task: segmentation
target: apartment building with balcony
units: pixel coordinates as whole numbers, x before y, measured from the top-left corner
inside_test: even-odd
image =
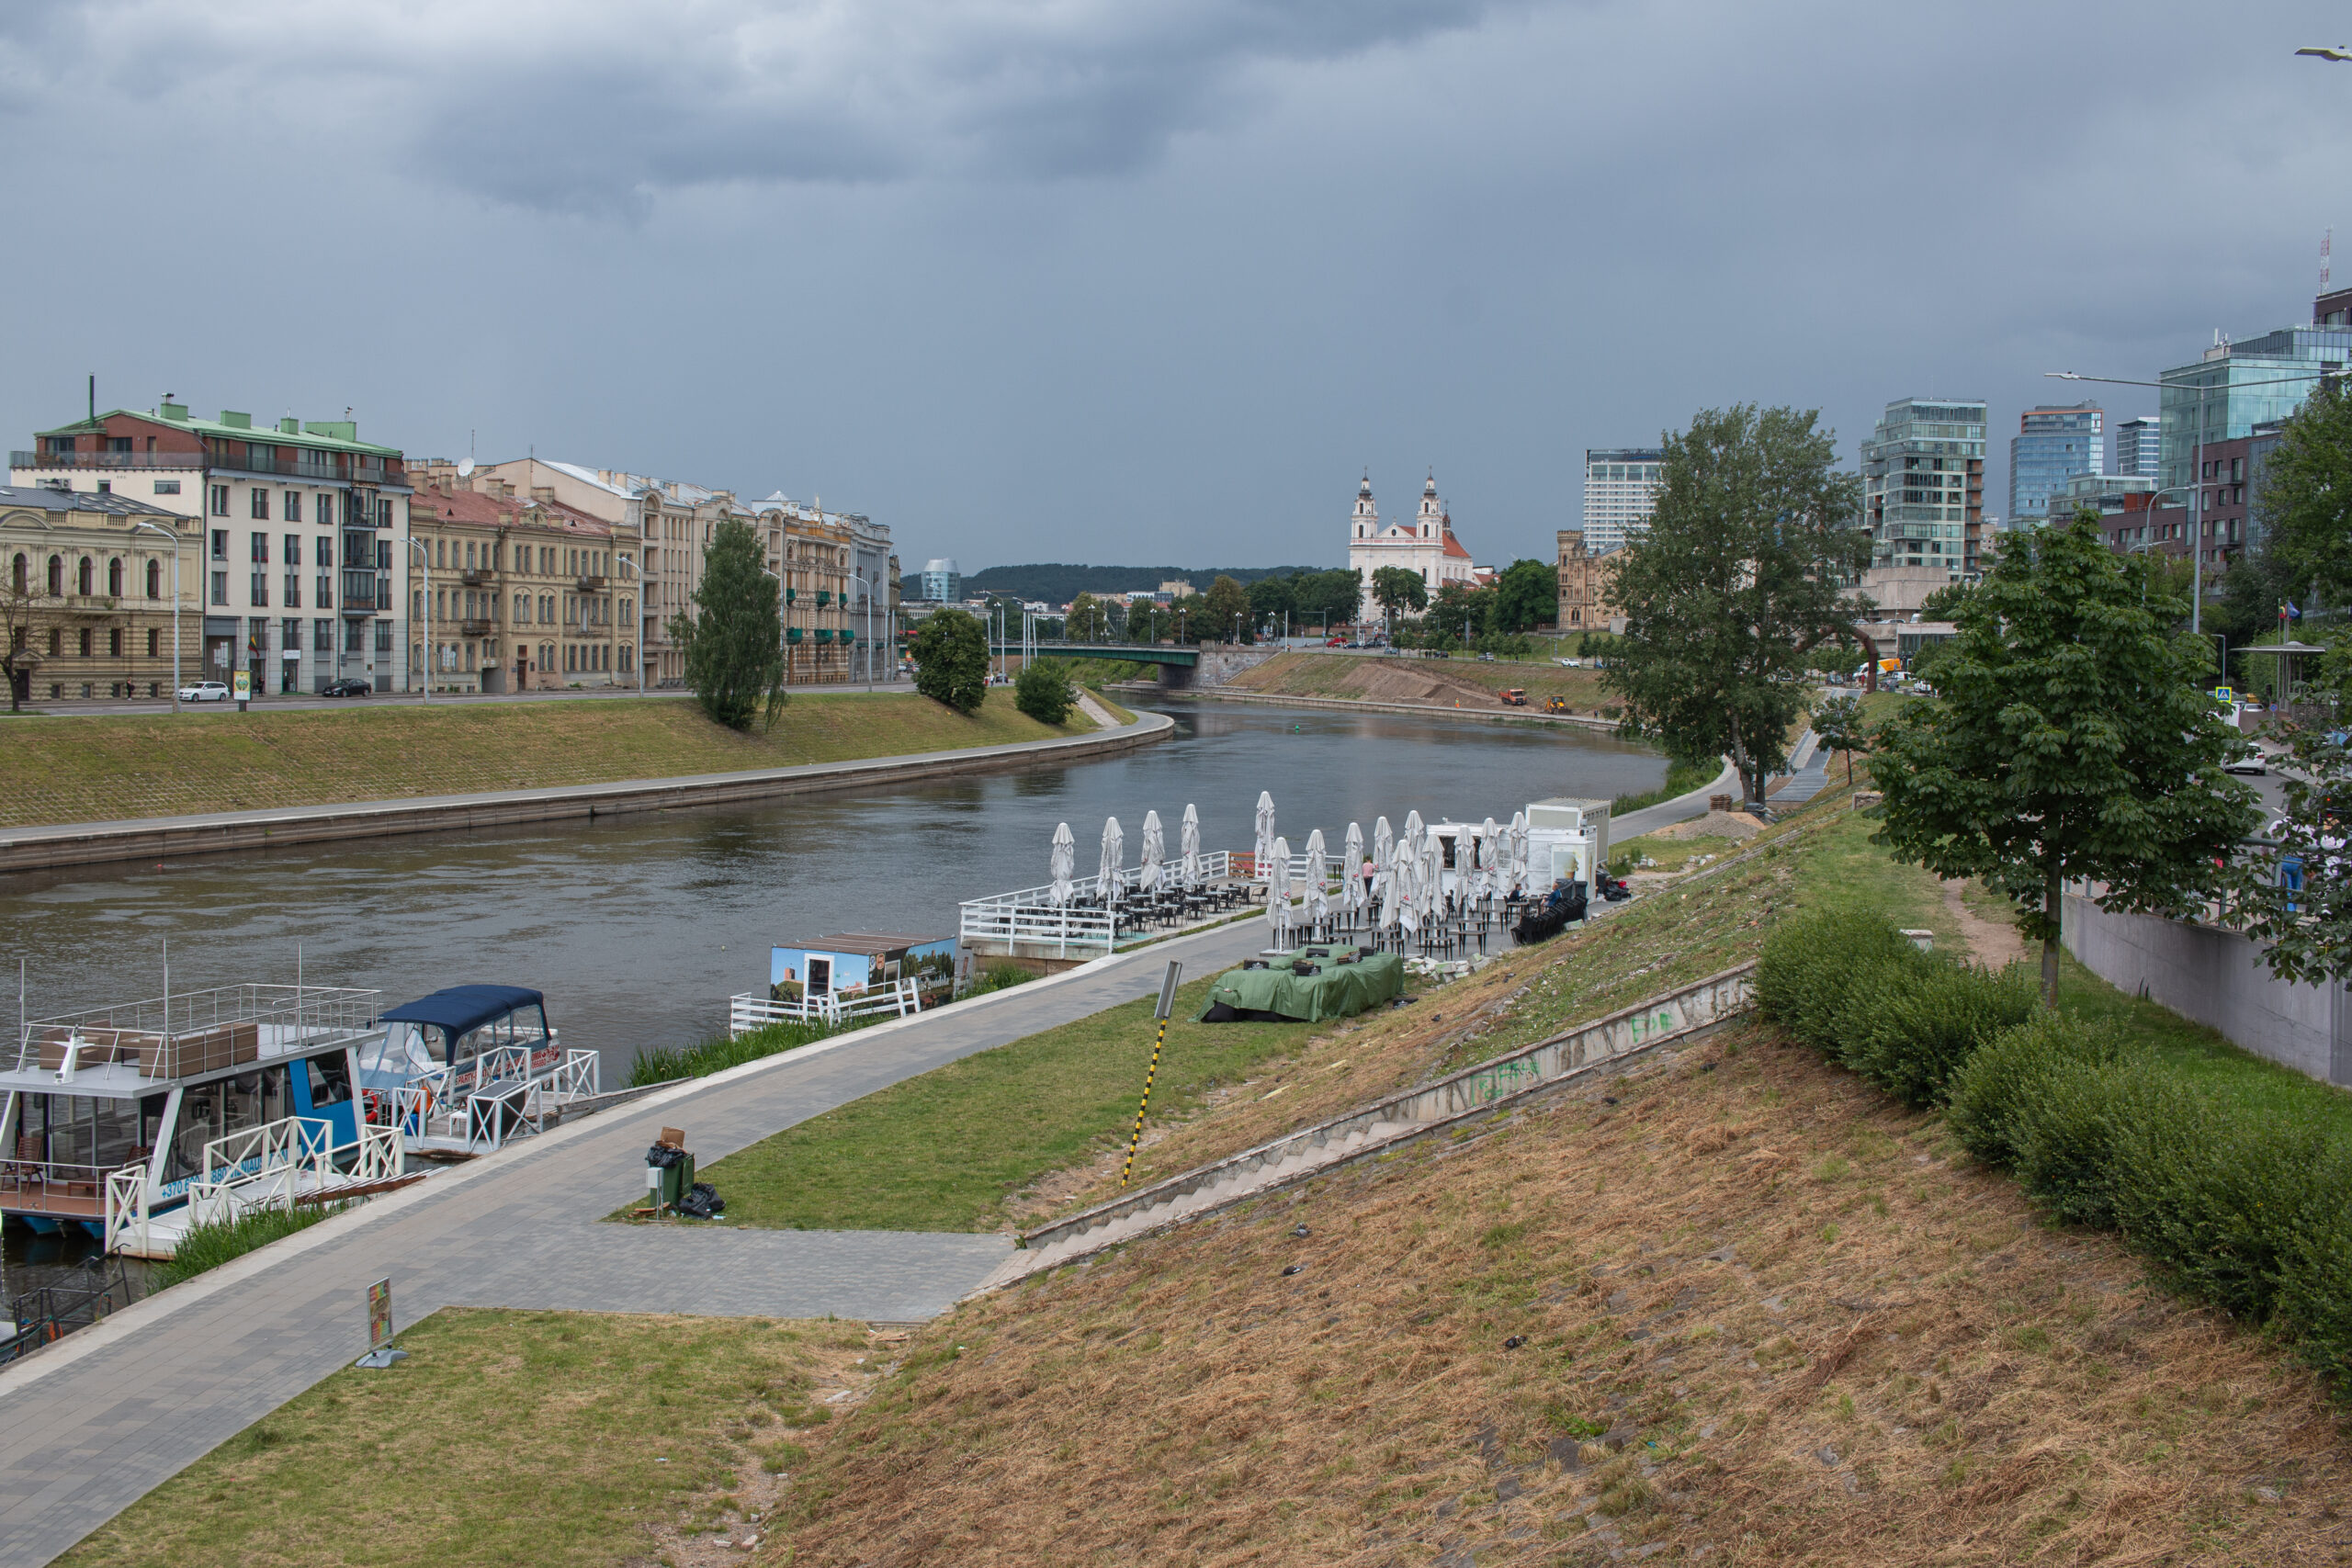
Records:
[[[11,650],[16,701],[169,696],[182,680],[197,677],[202,610],[198,593],[201,530],[194,522],[128,494],[40,486],[0,488],[0,635]]]
[[[683,656],[668,637],[667,622],[685,603],[675,582],[683,558],[682,547],[666,537],[665,518],[675,521],[663,500],[660,480],[624,471],[531,457],[481,466],[473,477],[510,487],[512,494],[557,504],[603,523],[610,529],[610,576],[630,602],[632,623],[625,638],[632,659],[627,684],[637,684],[636,664],[642,660],[646,686],[683,683]],[[562,675],[560,644],[557,670],[538,673]]]
[[[1873,567],[1939,567],[1955,579],[1977,574],[1984,523],[1983,492],[1986,407],[1983,400],[1911,398],[1890,402],[1872,434],[1860,447],[1865,523],[1873,536]]]
[[[433,459],[411,466],[415,491],[410,512],[415,564],[409,619],[415,641],[410,655],[417,684],[436,692],[485,693],[639,684],[640,587],[621,547],[628,538],[602,519],[551,498],[551,486],[523,494],[500,475]]]
[[[352,420],[256,423],[249,414],[225,410],[216,421],[196,418],[185,404],[167,398],[153,411],[113,410],[36,434],[34,449],[12,452],[11,484],[83,494],[120,496],[194,522],[200,558],[184,588],[199,599],[201,614],[187,677],[228,680],[238,668],[250,671],[255,694],[315,691],[334,679],[366,679],[382,691],[405,685],[408,641],[401,628],[410,486],[400,449],[361,442]]]

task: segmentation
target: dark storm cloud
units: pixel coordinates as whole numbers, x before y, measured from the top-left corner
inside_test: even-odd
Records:
[[[250,126],[369,142],[431,181],[530,209],[637,209],[669,191],[734,182],[876,182],[927,175],[1026,179],[1122,175],[1153,164],[1175,136],[1227,121],[1248,101],[1253,70],[1330,60],[1476,25],[1505,0],[593,0],[564,5],[367,1],[324,8],[305,0],[245,0],[193,7],[148,0],[48,1],[0,16],[0,85],[22,108],[84,98],[102,82],[148,110],[218,114]]]

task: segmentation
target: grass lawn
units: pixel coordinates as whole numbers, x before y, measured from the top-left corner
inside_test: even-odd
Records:
[[[1154,1042],[1150,998],[1140,999],[941,1067],[791,1128],[699,1170],[727,1198],[727,1221],[761,1227],[988,1231],[1008,1223],[1008,1200],[1042,1176],[1123,1145],[1132,1126]],[[1267,1058],[1286,1054],[1317,1026],[1303,1024],[1199,1024],[1192,1021],[1214,976],[1202,976],[1181,988],[1153,1093],[1154,1122],[1182,1113],[1217,1084],[1233,1084]]]
[[[342,1371],[213,1450],[57,1560],[62,1568],[291,1568],[319,1564],[530,1564],[537,1568],[604,1568],[647,1562],[673,1537],[718,1522],[746,1486],[758,1490],[764,1460],[793,1458],[777,1441],[815,1416],[806,1406],[820,1374],[869,1344],[862,1326],[746,1319],[638,1316],[446,1309],[408,1328],[400,1338],[411,1358],[384,1371]]]
[[[0,828],[603,783],[906,754],[1089,733],[1094,725],[1075,710],[1063,727],[1047,727],[1017,713],[1009,689],[1000,688],[969,717],[912,694],[794,694],[773,732],[735,733],[708,721],[690,700],[605,698],[510,704],[436,704],[371,708],[51,717],[15,728],[0,755]]]

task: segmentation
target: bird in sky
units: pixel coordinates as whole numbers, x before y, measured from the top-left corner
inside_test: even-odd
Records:
[[[2352,48],[2307,47],[2300,49],[2295,51],[2298,56],[2307,56],[2320,58],[2333,62],[2352,62]]]

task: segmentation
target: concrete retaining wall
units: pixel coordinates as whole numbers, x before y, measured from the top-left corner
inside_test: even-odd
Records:
[[[0,830],[0,874],[410,833],[465,830],[726,804],[1070,761],[1125,751],[1165,739],[1175,726],[1165,715],[1144,714],[1135,723],[1095,735],[881,759],[591,785]]]
[[[2242,935],[2217,927],[2102,909],[2088,897],[2069,894],[2063,900],[2064,944],[2086,967],[2122,990],[2143,996],[2194,1021],[2214,1028],[2235,1044],[2325,1082],[2352,1086],[2352,1020],[2345,986],[2319,987],[2278,980],[2260,962],[2260,944]]]
[[[1282,706],[1382,712],[1534,725],[1570,725],[1612,733],[1618,728],[1615,721],[1583,716],[1544,714],[1539,710],[1501,707],[1471,707],[1256,693],[1244,690],[1195,688],[1172,694],[1193,699],[1262,704]]]

